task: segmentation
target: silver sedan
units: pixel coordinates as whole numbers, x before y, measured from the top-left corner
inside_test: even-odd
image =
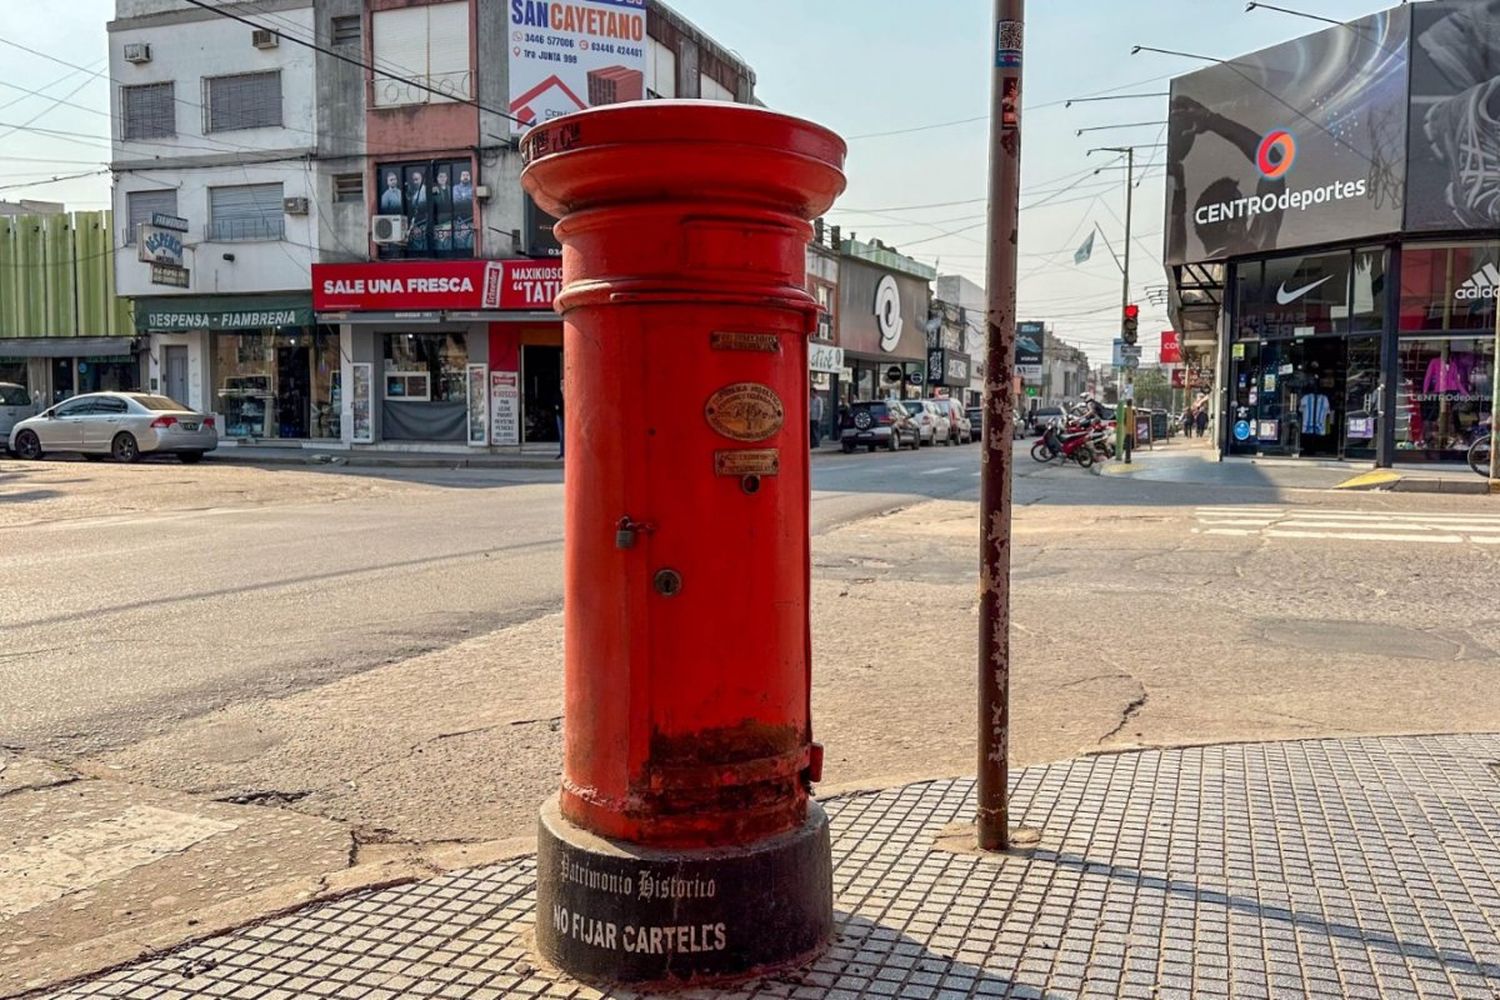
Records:
[[[9,451],[24,459],[39,459],[49,452],[78,453],[93,461],[108,456],[119,462],[134,462],[144,454],[173,453],[184,463],[195,463],[219,444],[214,416],[200,414],[165,396],[142,393],[107,392],[75,396],[15,425],[9,437]]]

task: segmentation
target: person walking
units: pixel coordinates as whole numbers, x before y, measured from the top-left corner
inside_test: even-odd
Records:
[[[558,393],[555,416],[557,430],[559,442],[559,450],[556,458],[560,461],[564,459],[565,444],[564,399],[563,391],[560,384]]]
[[[1197,435],[1200,439],[1206,435],[1209,422],[1209,417],[1206,407],[1200,407],[1197,412],[1195,420]]]
[[[824,401],[821,395],[815,390],[810,390],[809,409],[810,435],[810,444],[812,449],[816,450],[821,446],[823,430],[824,410]]]

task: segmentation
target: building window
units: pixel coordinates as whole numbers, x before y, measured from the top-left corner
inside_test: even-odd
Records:
[[[677,66],[676,53],[669,47],[654,38],[648,38],[646,77],[647,97],[667,99],[676,98],[677,90],[676,82]]]
[[[700,98],[704,100],[727,102],[735,102],[734,92],[725,87],[715,79],[706,74],[700,74]]]
[[[378,187],[376,215],[402,215],[408,219],[408,239],[404,245],[382,245],[379,255],[385,259],[407,257],[473,257],[475,249],[474,216],[474,176],[471,162],[466,159],[381,164],[377,169]]]
[[[345,16],[336,16],[331,19],[331,42],[336,45],[356,45],[361,41],[362,28],[360,15],[347,15]]]
[[[215,242],[266,240],[281,239],[284,235],[283,184],[275,183],[209,188],[210,219],[206,238]]]
[[[136,243],[140,225],[150,222],[153,214],[162,214],[175,216],[177,212],[177,191],[173,189],[155,189],[126,193],[127,225],[124,239],[128,246]]]
[[[358,173],[334,175],[333,180],[333,194],[335,203],[364,203],[364,176]]]
[[[174,82],[121,87],[121,114],[122,126],[121,139],[127,141],[175,136],[176,132]]]
[[[279,70],[208,78],[204,80],[205,100],[205,131],[209,133],[267,127],[279,127],[283,124],[281,75]]]
[[[372,14],[373,56],[376,67],[390,67],[399,74],[399,78],[374,72],[372,106],[379,108],[473,99],[473,79],[470,69],[470,4],[463,0],[377,11]],[[421,83],[424,87],[413,87],[409,81]]]

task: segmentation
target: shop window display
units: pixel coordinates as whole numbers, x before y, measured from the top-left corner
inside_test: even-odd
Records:
[[[1491,413],[1495,363],[1494,346],[1496,294],[1500,284],[1500,246],[1488,242],[1443,246],[1412,246],[1403,250],[1396,427],[1397,449],[1408,459],[1460,461]]]
[[[134,391],[140,389],[140,366],[138,361],[129,355],[79,358],[77,365],[78,393],[86,393],[110,391]]]
[[[1491,413],[1495,361],[1492,337],[1402,338],[1399,355],[1400,384],[1397,417],[1398,448],[1434,460],[1461,461]]]
[[[469,358],[465,335],[461,333],[409,333],[385,336],[383,368],[379,385],[385,401],[383,436],[390,440],[466,441],[468,420],[467,369]]]
[[[218,382],[217,405],[227,437],[245,439],[331,439],[340,437],[340,356],[337,333],[324,329],[313,331],[299,329],[216,334],[214,368]]]

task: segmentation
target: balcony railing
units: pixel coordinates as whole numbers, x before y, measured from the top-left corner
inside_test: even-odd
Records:
[[[206,228],[205,238],[211,242],[261,241],[282,239],[285,235],[285,222],[283,218],[265,218],[263,219],[230,219],[210,221]]]

